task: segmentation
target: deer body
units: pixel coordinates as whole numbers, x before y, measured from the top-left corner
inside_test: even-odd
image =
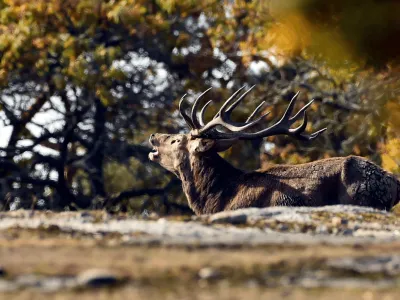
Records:
[[[197,119],[195,110],[198,105],[198,100],[194,104],[191,117],[187,116],[181,109],[181,113],[192,130],[190,134],[153,134],[149,139],[154,148],[149,155],[150,160],[156,161],[181,179],[183,190],[193,211],[198,215],[249,207],[288,206],[318,206],[338,204],[347,204],[367,206],[388,210],[400,201],[400,182],[394,176],[366,159],[355,156],[331,158],[298,165],[272,165],[265,169],[252,172],[244,172],[234,167],[218,155],[218,152],[226,150],[239,138],[248,139],[253,135],[288,134],[302,139],[313,140],[322,130],[309,136],[302,134],[307,122],[305,111],[309,104],[304,107],[293,118],[289,118],[296,95],[289,106],[284,116],[277,124],[257,133],[240,133],[258,120],[250,122],[251,117],[241,126],[228,124],[226,113],[231,112],[243,96],[228,108],[224,110],[230,100],[229,98],[211,122],[205,125],[202,118],[206,104],[201,113],[201,119]],[[303,113],[304,120],[302,125],[295,129],[290,129],[290,125]],[[228,130],[218,131],[215,126],[221,126]]]
[[[400,182],[392,175],[370,162],[360,157],[355,156],[331,158],[309,163],[297,165],[275,165],[265,169],[247,173],[237,169],[224,160],[218,154],[214,153],[209,156],[198,158],[192,158],[189,168],[181,168],[179,174],[184,192],[193,211],[197,214],[208,214],[226,210],[231,210],[248,207],[289,206],[318,206],[340,204],[347,204],[369,206],[381,209],[389,209],[399,201]]]

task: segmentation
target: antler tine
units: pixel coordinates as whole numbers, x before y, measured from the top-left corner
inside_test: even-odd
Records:
[[[236,95],[246,86],[242,86],[244,87],[239,88],[232,96],[225,101],[223,105],[218,112],[214,115],[213,119],[215,119],[219,117],[222,111]],[[243,94],[239,99],[228,108],[228,110],[233,110],[239,103],[241,99],[240,98],[243,98]],[[208,106],[208,102],[203,108],[202,111],[206,109],[206,106]],[[203,118],[203,122],[204,124],[204,120]]]
[[[314,101],[314,99],[313,99],[310,101],[299,110],[296,114],[296,115],[289,119],[293,120],[297,120],[298,116],[302,113],[306,111],[306,110]]]
[[[224,112],[227,117],[229,118],[234,109],[237,107],[244,98],[255,86],[254,84],[252,87],[251,87],[240,96],[228,109]]]
[[[322,133],[328,129],[326,128],[322,128],[324,129],[321,129],[311,134],[310,133],[309,140],[312,140],[316,138]]]
[[[322,128],[324,129],[319,130],[316,132],[309,135],[299,134],[301,135],[296,136],[299,140],[306,141],[310,141],[316,139],[320,134],[326,130],[328,129],[326,128]]]
[[[220,123],[225,123],[224,118],[225,120],[225,116],[224,113],[225,109],[229,104],[235,97],[245,86],[243,86],[233,93],[224,103],[211,121],[201,128],[195,128],[198,129],[198,134],[204,133],[217,126],[220,125],[225,126]],[[229,129],[228,127],[225,128]]]
[[[191,129],[195,129],[195,127],[191,119],[186,113],[183,107],[183,102],[187,94],[184,94],[179,103],[179,111],[181,115],[184,119],[187,124]]]
[[[290,127],[293,123],[297,121],[301,115],[303,116],[303,120],[301,125],[296,128],[292,129],[289,128],[289,132],[301,139],[305,140],[309,140],[313,139],[318,136],[318,134],[314,137],[312,138],[310,134],[310,136],[302,134],[306,128],[307,126],[308,120],[306,112],[307,108],[314,102],[314,99],[310,101],[299,110],[293,117],[289,118],[288,123],[288,127]],[[321,132],[325,130],[326,128],[321,131]]]
[[[202,97],[203,96],[213,88],[211,87],[210,87],[198,96],[194,103],[192,107],[191,114],[191,119],[195,128],[196,129],[200,129],[200,128],[205,125],[201,125],[202,121],[201,120],[197,118],[197,111],[200,104],[200,100]]]
[[[308,120],[306,112],[304,112],[303,116],[303,120],[301,125],[296,128],[290,129],[289,127],[289,132],[293,134],[300,134],[305,130],[307,126]]]
[[[200,112],[199,121],[202,127],[205,125],[204,120],[204,116],[206,108],[207,108],[212,101],[213,100],[209,100],[203,107]]]
[[[256,108],[248,118],[247,117],[246,123],[250,122],[250,121],[258,112],[261,108],[266,102],[267,101],[262,101]]]
[[[255,125],[261,121],[263,119],[271,113],[269,112],[267,112],[265,113],[255,120],[249,123],[247,122],[249,121],[246,121],[246,125],[239,127],[239,130],[235,130],[235,131],[239,131],[247,129]]]
[[[206,108],[207,108],[212,101],[213,100],[210,100],[204,105],[200,112],[200,114],[199,121],[202,127],[205,126],[204,120],[204,116]],[[258,111],[265,102],[264,100],[263,103],[260,104],[252,114],[246,121],[244,124],[247,124]],[[218,117],[219,117],[219,112],[212,118],[215,119]],[[269,114],[269,112],[258,118],[261,119],[267,115]],[[241,123],[231,122],[236,125],[240,124]],[[253,123],[251,126],[254,125]]]
[[[295,103],[299,94],[300,94],[300,91],[298,91],[292,98],[282,118],[282,120],[285,119],[289,119],[292,112],[294,108]]]
[[[306,109],[312,104],[314,100],[311,100],[311,101],[301,108],[296,114],[296,115],[289,119],[290,120],[289,124],[293,124],[296,120],[297,121],[300,116],[303,115],[303,120],[301,125],[296,128],[292,129],[288,129],[290,130],[288,131],[294,135],[297,135],[298,137],[299,138],[307,140],[311,140],[311,134],[310,136],[302,134],[302,132],[306,129],[308,120],[306,112]],[[322,130],[323,132],[326,128]],[[318,136],[317,134],[314,138]]]
[[[231,95],[224,103],[221,107],[219,111],[218,112],[219,116],[221,116],[221,118],[225,118],[223,116],[225,112],[225,109],[228,105],[235,97],[240,91],[244,89],[245,86],[243,86],[240,88]],[[230,110],[232,107],[232,110],[238,105],[241,100],[242,97],[241,97],[230,106],[226,111]]]

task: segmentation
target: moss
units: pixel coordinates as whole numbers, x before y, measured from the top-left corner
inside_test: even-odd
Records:
[[[391,212],[393,212],[396,216],[400,216],[400,203],[397,204],[397,205],[392,208]]]

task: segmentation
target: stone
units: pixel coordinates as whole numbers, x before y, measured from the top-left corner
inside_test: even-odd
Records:
[[[0,292],[10,292],[16,290],[18,287],[18,285],[13,282],[9,280],[6,280],[0,279]]]
[[[86,211],[82,211],[84,212],[81,212],[80,217],[83,218],[89,218],[93,216],[89,213],[91,212]]]
[[[44,213],[36,212],[33,218],[23,211],[3,213],[0,219],[0,231],[13,228],[46,230],[55,232],[76,233],[87,235],[94,239],[103,240],[111,233],[117,233],[120,238],[117,243],[135,245],[159,245],[200,247],[221,246],[301,245],[321,244],[338,245],[350,244],[379,243],[400,241],[400,220],[392,213],[364,207],[345,205],[334,205],[322,207],[283,207],[249,208],[186,219],[185,222],[166,217],[158,221],[126,216],[122,218],[110,216],[107,220],[93,220],[89,217],[81,217],[81,213]],[[275,225],[268,228],[268,224],[282,224],[280,231],[275,229]],[[354,231],[346,231],[347,228]]]
[[[216,279],[220,277],[220,272],[217,270],[213,268],[209,267],[205,267],[201,269],[200,270],[198,273],[199,278],[202,279],[207,280],[211,280]]]
[[[238,211],[229,211],[227,212],[221,212],[210,216],[208,220],[211,223],[222,223],[237,224],[235,225],[242,224],[246,224],[247,220],[247,215],[243,213],[235,213]]]
[[[332,225],[336,227],[341,225],[342,219],[340,217],[334,216],[336,217],[333,217],[331,221]]]
[[[18,286],[25,287],[34,287],[38,288],[41,287],[41,283],[42,283],[41,277],[38,276],[33,274],[25,274],[20,276],[15,280],[15,281]]]
[[[49,276],[51,277],[46,277],[41,279],[41,282],[40,287],[42,291],[50,292],[54,292],[60,290],[68,288],[72,288],[76,286],[77,284],[75,277],[69,276]]]
[[[342,235],[346,236],[350,236],[354,234],[352,233],[355,232],[351,229],[346,229],[342,231]]]
[[[122,278],[118,276],[113,272],[109,270],[105,269],[90,269],[80,273],[77,277],[77,280],[78,286],[96,287],[100,287],[114,285],[122,281]]]
[[[375,256],[353,257],[340,258],[336,259],[332,259],[327,261],[327,265],[335,269],[348,270],[356,272],[360,274],[377,274],[400,275],[400,255],[386,255],[384,256]]]
[[[329,232],[328,227],[325,225],[319,225],[316,229],[315,233],[320,234],[328,234]]]
[[[276,227],[278,231],[284,232],[289,230],[290,229],[289,225],[285,224],[280,224]]]

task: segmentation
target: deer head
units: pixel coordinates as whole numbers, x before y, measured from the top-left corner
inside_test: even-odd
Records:
[[[179,104],[179,110],[181,115],[185,120],[191,131],[187,134],[152,134],[149,140],[154,149],[149,154],[149,159],[158,163],[168,170],[174,173],[178,176],[179,170],[182,166],[187,166],[191,158],[198,158],[204,156],[209,156],[225,150],[229,149],[236,140],[247,140],[283,134],[291,136],[301,140],[313,140],[321,133],[327,129],[325,128],[309,135],[304,134],[307,124],[307,118],[306,109],[311,105],[312,101],[304,106],[292,117],[291,116],[299,92],[293,97],[284,114],[280,120],[271,126],[262,130],[255,132],[248,132],[246,131],[261,121],[270,113],[268,112],[255,119],[255,117],[265,103],[265,101],[260,104],[247,119],[244,123],[233,122],[230,117],[233,111],[251,90],[254,86],[235,99],[245,87],[243,87],[234,92],[230,98],[226,100],[212,120],[207,123],[204,122],[204,113],[212,101],[208,101],[199,112],[200,100],[211,88],[202,93],[195,101],[192,106],[190,116],[184,111],[183,104],[186,94],[182,98]],[[296,128],[291,128],[292,125],[302,118],[303,120],[302,124]]]

